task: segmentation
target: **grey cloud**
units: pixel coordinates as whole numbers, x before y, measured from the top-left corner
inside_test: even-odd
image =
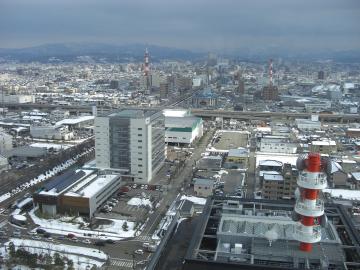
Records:
[[[45,43],[90,41],[97,42],[120,43],[140,42],[194,49],[225,49],[253,47],[261,48],[271,45],[285,48],[292,47],[298,49],[333,49],[338,50],[359,49],[360,39],[359,27],[360,23],[360,1],[354,0],[304,0],[300,1],[290,0],[172,0],[71,0],[54,1],[44,0],[0,0],[0,47],[21,47]]]

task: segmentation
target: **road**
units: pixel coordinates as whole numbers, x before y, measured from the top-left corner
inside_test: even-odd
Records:
[[[252,111],[239,111],[217,110],[195,109],[191,109],[191,113],[195,116],[206,118],[222,117],[228,119],[239,119],[248,120],[252,119],[263,120],[267,120],[272,118],[291,119],[304,118],[309,119],[312,113],[308,112],[298,112],[294,113],[286,112],[274,112]],[[48,104],[26,103],[22,104],[16,103],[6,103],[5,106],[9,108],[9,110],[17,110],[15,111],[33,109],[47,110],[60,109],[67,110],[73,113],[83,112],[90,113],[92,112],[92,106],[76,105],[64,105]],[[323,114],[319,114],[319,120],[323,122],[354,123],[360,121],[360,114],[335,114],[325,113]],[[186,97],[165,106],[153,107],[151,108],[162,110],[170,107],[182,109],[177,105],[189,98],[187,95]],[[108,111],[118,109],[110,106],[106,106],[102,107],[98,107],[98,111]],[[136,108],[133,106],[121,105],[122,108]],[[137,110],[140,107],[136,107]]]
[[[149,216],[149,219],[140,235],[134,239],[121,241],[120,244],[110,245],[100,248],[111,257],[109,269],[131,269],[133,265],[132,262],[134,251],[137,249],[143,249],[142,244],[145,242],[150,242],[152,234],[155,232],[159,223],[164,216],[170,205],[181,191],[181,189],[187,187],[190,183],[192,176],[194,163],[201,157],[201,153],[203,153],[213,135],[214,130],[205,133],[202,138],[194,148],[192,156],[187,158],[184,166],[176,176],[172,178],[165,191],[161,205]],[[143,255],[135,255],[135,261],[137,262],[145,260],[150,254],[146,253]]]

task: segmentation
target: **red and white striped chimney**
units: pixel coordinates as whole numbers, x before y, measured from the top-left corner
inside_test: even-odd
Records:
[[[299,223],[295,229],[294,238],[300,242],[300,250],[307,252],[312,251],[312,244],[321,241],[321,228],[319,220],[324,214],[324,202],[319,196],[319,192],[323,189],[327,187],[327,180],[326,175],[323,171],[325,166],[322,163],[320,154],[316,153],[311,153],[305,158],[301,158],[298,162],[298,167],[303,170],[299,172],[297,183],[300,190],[300,195],[296,202],[294,211],[299,215]]]

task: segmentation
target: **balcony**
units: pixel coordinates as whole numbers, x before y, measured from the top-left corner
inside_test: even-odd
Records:
[[[323,200],[317,199],[315,205],[311,205],[307,203],[307,201],[301,198],[297,200],[295,206],[295,211],[299,214],[305,216],[311,216],[315,217],[322,216],[324,213],[324,204]]]
[[[300,224],[298,225],[296,225],[295,228],[293,236],[295,240],[302,242],[309,243],[315,243],[320,241],[321,239],[321,226],[317,225],[314,226],[309,228]],[[309,232],[303,229],[312,229]]]
[[[320,172],[316,174],[310,173],[306,171],[304,171],[300,173],[298,178],[297,183],[300,187],[311,189],[316,189],[320,190],[321,189],[325,189],[327,186],[327,178],[325,173],[321,172]]]

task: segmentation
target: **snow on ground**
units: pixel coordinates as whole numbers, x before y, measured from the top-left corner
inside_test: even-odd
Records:
[[[2,202],[10,198],[11,196],[12,195],[8,192],[9,193],[6,193],[0,196],[0,202]]]
[[[7,248],[10,242],[14,243],[15,247],[23,247],[29,252],[38,254],[42,253],[47,253],[50,251],[52,256],[56,252],[61,253],[59,254],[64,255],[69,259],[71,259],[74,263],[74,269],[85,269],[89,265],[91,266],[95,264],[97,267],[101,267],[104,264],[108,257],[105,253],[96,249],[77,246],[66,245],[60,244],[54,244],[47,242],[45,243],[41,241],[21,239],[16,238],[12,238],[4,244]]]
[[[135,223],[124,220],[109,219],[105,219],[106,220],[110,220],[111,222],[111,224],[101,225],[97,229],[105,232],[116,233],[122,232],[121,233],[122,237],[131,237],[135,236],[135,231],[134,229]],[[127,232],[123,230],[123,225],[126,221],[128,228]],[[102,219],[104,218],[96,218],[98,219]]]
[[[79,224],[74,224],[66,222],[63,222],[57,219],[42,219],[36,216],[34,212],[37,209],[34,209],[29,212],[30,217],[32,218],[33,222],[50,233],[62,235],[68,235],[70,232],[78,237],[84,237],[84,234],[91,234],[91,236],[86,236],[86,238],[97,239],[107,239],[120,240],[124,238],[134,236],[134,231],[130,230],[126,232],[121,229],[112,233],[105,230],[97,230],[83,229],[79,228]],[[33,230],[36,231],[36,229]]]
[[[128,205],[139,206],[150,206],[152,209],[152,204],[150,200],[149,199],[141,198],[131,198],[127,203]]]
[[[205,205],[206,201],[206,200],[207,199],[193,196],[188,196],[184,195],[179,199],[182,200],[188,200],[196,204],[201,205]]]
[[[177,231],[178,229],[178,228],[180,225],[182,221],[187,220],[187,218],[181,218],[177,220],[177,225],[175,231],[174,235]]]
[[[221,170],[217,173],[220,175],[224,174],[228,174],[228,171],[221,169],[223,170]]]
[[[223,174],[228,174],[228,171],[221,169],[223,170],[218,171],[217,173],[213,175],[214,178],[218,180],[221,179]]]
[[[64,149],[64,150],[69,148],[72,146],[70,145],[64,144],[48,143],[32,143],[34,144],[30,144],[30,146],[35,147],[41,148],[45,148],[50,149],[50,148],[57,149],[57,150]]]
[[[88,150],[88,151],[82,153],[64,162],[63,163],[56,166],[43,174],[41,174],[27,182],[22,184],[16,188],[7,193],[4,194],[0,196],[0,202],[10,198],[14,195],[24,190],[25,189],[37,184],[50,178],[54,176],[58,173],[65,170],[66,169],[74,164],[78,159],[92,150]]]

